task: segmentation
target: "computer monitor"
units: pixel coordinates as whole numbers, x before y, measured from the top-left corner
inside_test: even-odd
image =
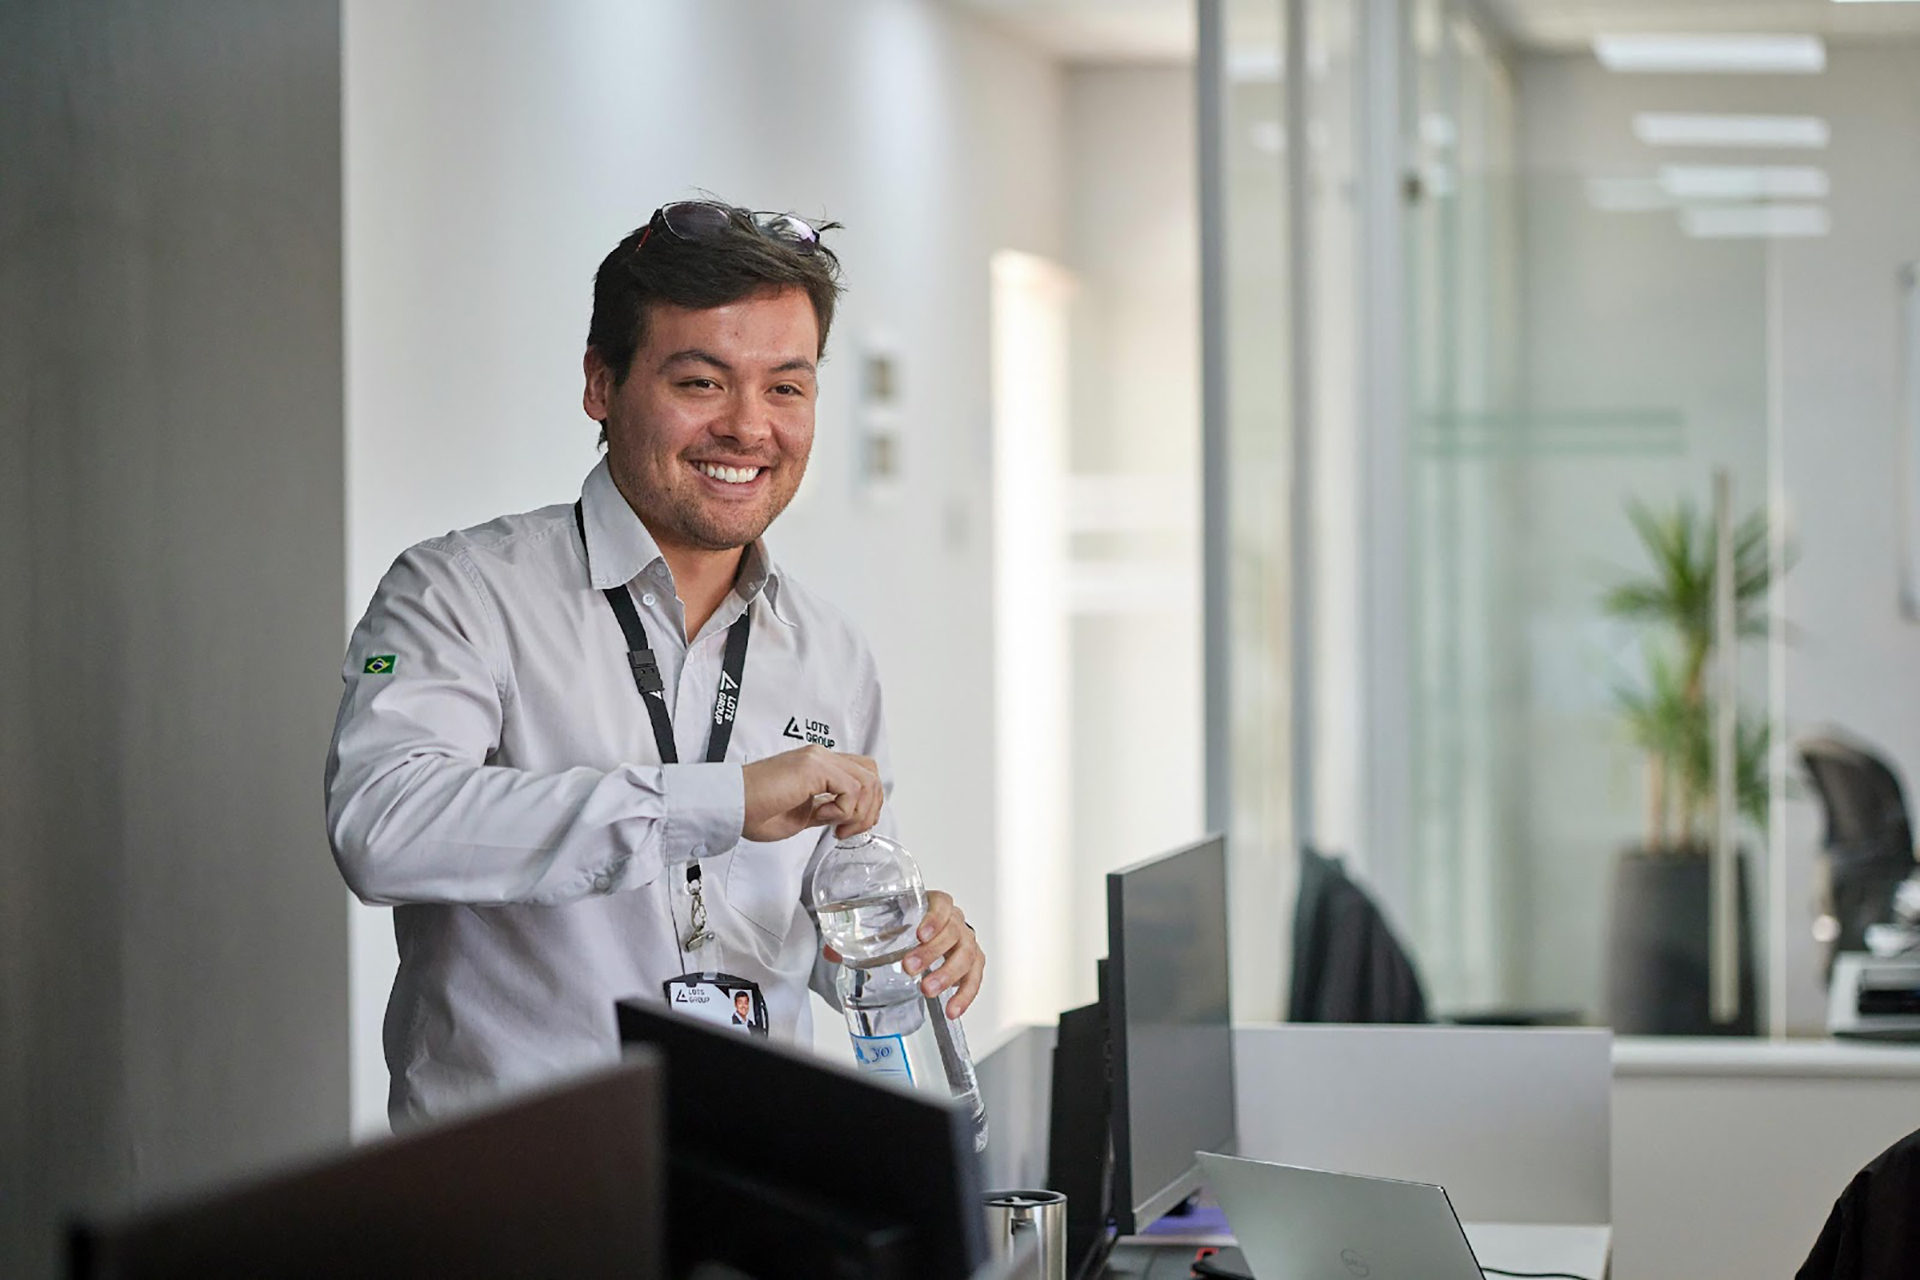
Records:
[[[667,1122],[667,1246],[674,1276],[703,1263],[725,1264],[753,1277],[828,1275],[854,1280],[967,1280],[988,1262],[983,1178],[970,1118],[955,1104],[870,1079],[799,1051],[688,1018],[636,999],[616,1006],[623,1043],[650,1047],[663,1056],[671,1085]]]
[[[1217,836],[1108,875],[1108,958],[1099,962],[1099,1000],[1061,1015],[1053,1063],[1048,1185],[1068,1196],[1067,1245],[1082,1272],[1093,1269],[1117,1236],[1135,1233],[1189,1195],[1200,1183],[1195,1151],[1232,1153],[1236,1148],[1224,838]]]
[[[1118,1233],[1131,1235],[1181,1202],[1201,1185],[1195,1151],[1233,1154],[1237,1140],[1230,1004],[1225,842],[1217,836],[1107,876],[1109,948],[1107,1005],[1112,1054],[1111,1104],[1114,1164],[1112,1213]]]
[[[74,1280],[187,1280],[210,1276],[271,1276],[283,1278],[458,1276],[492,1280],[538,1275],[663,1280],[663,1081],[659,1058],[648,1052],[612,1070],[483,1112],[354,1149],[317,1165],[118,1218],[87,1221],[70,1234],[69,1275]]]

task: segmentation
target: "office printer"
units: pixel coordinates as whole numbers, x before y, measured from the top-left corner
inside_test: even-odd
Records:
[[[1866,952],[1841,952],[1834,957],[1829,993],[1828,1030],[1835,1037],[1920,1042],[1920,882],[1910,878],[1899,886],[1894,899],[1895,923],[1869,925],[1865,930]]]

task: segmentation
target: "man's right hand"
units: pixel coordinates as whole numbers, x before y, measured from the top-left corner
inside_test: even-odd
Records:
[[[745,815],[743,839],[759,842],[781,841],[814,826],[834,824],[836,836],[845,839],[875,826],[885,798],[877,764],[868,757],[836,752],[817,745],[809,745],[744,765]]]

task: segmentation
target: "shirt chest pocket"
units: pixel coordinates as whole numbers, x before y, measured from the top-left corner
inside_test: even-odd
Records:
[[[810,831],[790,840],[772,843],[742,841],[732,850],[725,880],[727,901],[733,909],[766,936],[766,940],[775,947],[785,942],[793,928],[806,921],[800,902],[803,875],[818,833]]]

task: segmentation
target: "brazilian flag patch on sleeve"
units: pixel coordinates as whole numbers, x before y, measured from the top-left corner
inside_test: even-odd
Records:
[[[364,674],[377,675],[390,674],[394,672],[397,661],[396,656],[391,654],[373,655],[366,660],[363,669]]]

